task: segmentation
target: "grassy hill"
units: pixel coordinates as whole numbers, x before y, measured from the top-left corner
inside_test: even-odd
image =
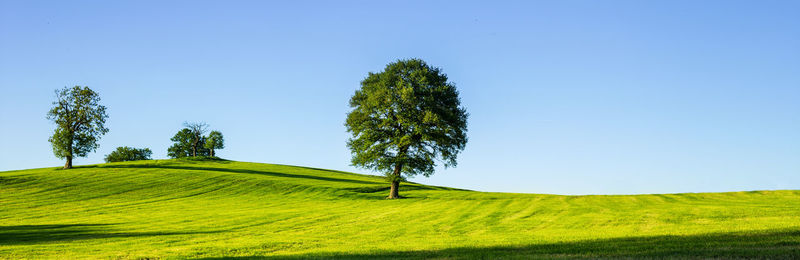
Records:
[[[385,258],[659,258],[667,257],[698,258],[760,257],[769,258],[800,258],[800,191],[776,191],[608,196],[572,196],[478,192],[413,184],[403,185],[400,192],[409,199],[385,200],[387,185],[381,178],[322,169],[267,164],[221,161],[158,160],[85,166],[70,170],[50,168],[0,172],[0,258],[215,258],[232,257],[323,258],[332,256],[364,259]]]

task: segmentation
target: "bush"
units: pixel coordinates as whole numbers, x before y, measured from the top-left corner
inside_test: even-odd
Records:
[[[119,147],[114,151],[107,155],[106,154],[105,161],[108,162],[134,161],[139,160],[147,160],[151,159],[152,151],[148,148],[139,149],[125,146],[127,147]]]

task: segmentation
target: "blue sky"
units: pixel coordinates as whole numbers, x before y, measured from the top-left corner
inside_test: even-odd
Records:
[[[369,71],[376,72],[395,59],[416,57],[442,69],[460,90],[462,102],[469,112],[469,141],[457,168],[441,169],[431,178],[417,177],[411,181],[487,191],[569,194],[620,194],[727,191],[770,189],[800,189],[800,15],[800,2],[791,1],[347,1],[1,1],[0,6],[0,132],[0,170],[62,166],[64,162],[54,157],[47,139],[54,127],[45,117],[57,88],[83,84],[99,92],[108,110],[110,132],[102,138],[97,152],[75,161],[76,165],[97,163],[116,146],[150,147],[155,158],[165,158],[169,140],[185,121],[204,121],[225,134],[227,147],[217,154],[233,160],[300,165],[370,173],[350,166],[344,123],[349,98]]]

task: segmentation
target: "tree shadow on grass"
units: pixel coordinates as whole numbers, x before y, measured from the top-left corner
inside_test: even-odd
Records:
[[[206,171],[211,171],[235,173],[257,174],[277,177],[292,178],[299,178],[315,180],[350,183],[361,184],[379,184],[380,182],[346,179],[339,178],[318,176],[299,174],[290,174],[266,171],[253,170],[211,167],[197,167],[187,166],[165,165],[108,165],[101,168],[151,168],[168,169],[183,170]]]
[[[427,185],[409,181],[404,181],[404,188],[413,187],[408,190],[445,190],[468,191],[472,190],[440,186]],[[304,166],[288,165],[277,164],[277,165],[294,167],[312,170],[328,172],[356,176],[365,176],[360,174],[334,170],[311,167]],[[384,177],[372,175],[366,175],[381,180],[381,181],[377,183],[386,184],[379,191],[389,190],[390,188],[388,181],[384,181]],[[371,193],[369,192],[365,192],[360,188],[355,188],[357,192],[364,193]],[[375,190],[375,188],[366,188],[365,190]],[[414,185],[407,185],[412,184]]]
[[[109,238],[125,238],[174,235],[183,235],[217,233],[221,231],[199,232],[117,232],[112,229],[114,224],[53,224],[51,225],[26,225],[0,226],[0,246],[7,245],[35,244],[53,242],[66,242],[76,240],[98,239]]]
[[[382,183],[381,185],[377,185],[365,186],[350,188],[345,188],[343,189],[357,193],[364,193],[366,194],[371,193],[388,192],[391,188],[389,183]],[[449,190],[435,186],[419,185],[410,185],[400,184],[400,192],[402,193],[410,191],[425,190]],[[413,198],[416,196],[404,196],[400,198]],[[459,190],[457,189],[451,189],[454,190]]]
[[[570,242],[537,244],[513,246],[477,247],[461,247],[438,250],[404,251],[387,251],[368,253],[349,253],[345,252],[327,253],[316,253],[288,256],[272,256],[226,257],[208,259],[339,259],[463,259],[606,259],[674,259],[800,259],[800,230],[779,230],[743,233],[719,233],[702,235],[630,237]]]

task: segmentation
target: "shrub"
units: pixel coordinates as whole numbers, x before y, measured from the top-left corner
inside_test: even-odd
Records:
[[[134,161],[139,160],[147,160],[151,159],[152,151],[148,148],[139,149],[125,146],[126,147],[119,147],[114,151],[107,155],[106,154],[105,161],[108,162]]]

